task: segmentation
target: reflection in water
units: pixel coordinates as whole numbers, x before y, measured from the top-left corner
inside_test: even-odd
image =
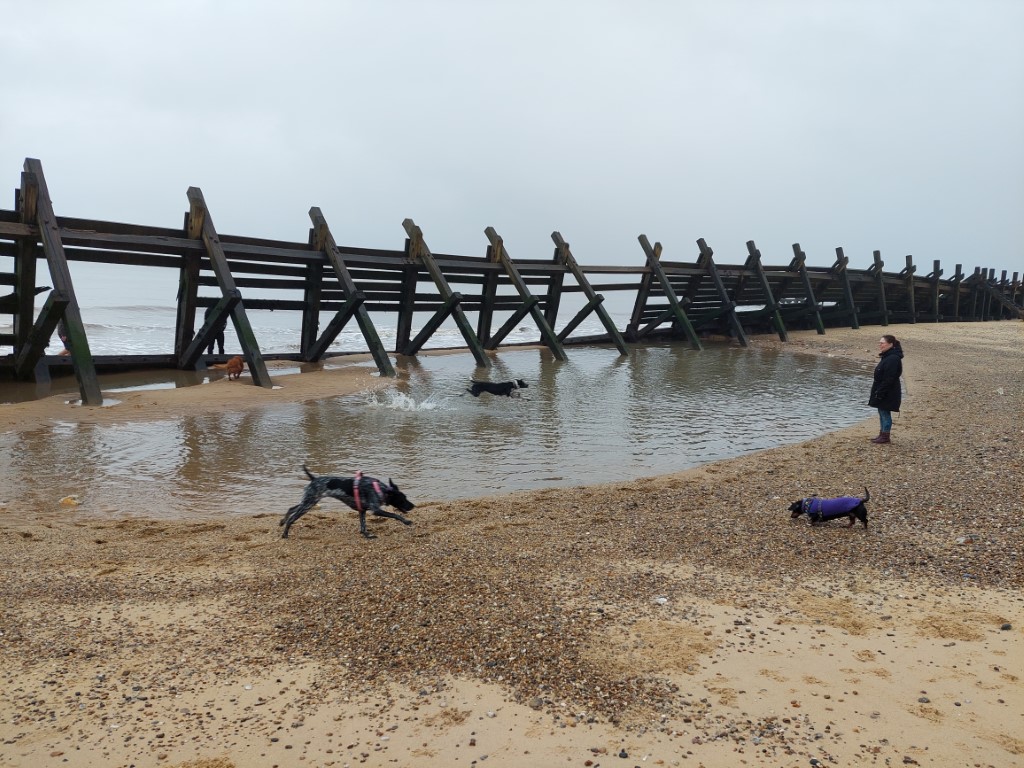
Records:
[[[261,410],[194,415],[158,422],[108,425],[68,424],[0,435],[0,481],[31,511],[69,513],[58,506],[61,497],[76,493],[82,501],[75,514],[170,516],[282,513],[299,499],[306,480],[300,466],[305,462],[315,474],[351,474],[357,470],[395,480],[418,503],[540,488],[625,480],[671,472],[742,453],[806,439],[866,419],[867,371],[855,363],[779,352],[712,345],[698,354],[679,344],[637,346],[625,358],[606,348],[572,348],[569,361],[558,361],[545,349],[503,351],[491,371],[477,369],[470,354],[398,358],[399,379],[391,389]],[[530,383],[520,398],[470,396],[465,390],[471,376],[502,380],[521,377]]]

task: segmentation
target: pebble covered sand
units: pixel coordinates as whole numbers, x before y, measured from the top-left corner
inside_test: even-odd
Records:
[[[894,332],[904,344],[907,394],[889,446],[871,445],[878,423],[871,408],[860,425],[813,440],[665,477],[455,502],[419,501],[409,528],[384,520],[370,522],[376,540],[359,538],[354,514],[328,500],[280,540],[277,510],[231,488],[252,515],[225,520],[57,519],[20,505],[14,488],[0,496],[0,766],[397,766],[872,765],[1024,766],[1024,572],[1024,323],[892,326],[793,333],[786,348],[852,358],[872,367],[879,333]],[[789,520],[788,503],[805,495],[857,495],[870,488],[869,528]]]

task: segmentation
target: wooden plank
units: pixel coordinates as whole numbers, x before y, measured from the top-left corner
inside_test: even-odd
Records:
[[[219,238],[201,190],[196,187],[190,187],[187,192],[190,205],[186,230],[189,237],[193,239],[201,239],[224,297],[241,296],[236,285]],[[254,385],[269,389],[273,386],[254,333],[245,310],[243,301],[239,300],[232,306],[231,319],[243,351]]]

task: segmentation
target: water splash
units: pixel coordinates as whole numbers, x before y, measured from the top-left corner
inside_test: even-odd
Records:
[[[366,404],[371,407],[408,412],[415,412],[441,410],[446,408],[445,397],[435,393],[418,402],[412,396],[394,389],[386,389],[369,393],[366,398]]]

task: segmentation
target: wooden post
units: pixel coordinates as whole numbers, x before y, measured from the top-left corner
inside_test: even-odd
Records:
[[[881,326],[889,326],[889,314],[887,306],[885,290],[885,282],[883,269],[884,263],[881,258],[880,250],[873,251],[873,265],[868,269],[868,273],[876,278],[876,286],[879,304],[879,309],[881,313]]]
[[[939,260],[933,260],[933,271],[926,277],[931,281],[932,307],[934,322],[938,323],[940,320],[940,299],[941,279],[942,271]]]
[[[907,255],[906,260],[906,267],[899,273],[905,278],[905,285],[908,298],[907,298],[910,315],[910,323],[916,323],[916,308],[914,290],[914,275],[916,268],[913,264],[911,255]]]
[[[13,316],[13,345],[16,352],[25,346],[33,326],[35,286],[39,253],[35,237],[21,237],[16,240],[14,263],[14,292],[16,303]],[[24,177],[21,188],[29,197],[24,200],[22,193],[16,196],[16,208],[26,222],[36,220],[36,200],[37,188]]]
[[[324,267],[323,262],[317,262],[307,264],[304,291],[304,307],[302,313],[300,340],[300,355],[304,361],[311,361],[311,351],[316,344],[318,338],[322,297]],[[311,229],[309,238],[311,248],[315,248],[314,238],[316,233]]]
[[[40,161],[36,159],[26,158],[22,180],[36,189],[24,191],[24,200],[35,198],[35,213],[34,222],[23,219],[24,223],[37,223],[55,292],[68,302],[63,311],[63,318],[71,353],[73,367],[80,391],[82,403],[86,405],[101,405],[103,400],[94,363],[73,285],[56,218]],[[23,202],[22,217],[34,207]],[[34,368],[37,361],[33,360],[30,365]]]
[[[794,243],[792,247],[794,252],[794,257],[789,266],[790,271],[797,271],[803,284],[807,302],[808,313],[812,316],[816,330],[819,335],[825,335],[825,330],[820,311],[815,297],[806,266],[806,255],[800,247],[799,243]]]
[[[648,265],[643,273],[638,287],[630,320],[626,330],[625,339],[631,342],[637,342],[640,338],[640,325],[655,279],[655,272],[651,267],[648,260]],[[655,247],[656,251],[656,256],[660,258],[661,246],[659,242]]]
[[[188,217],[187,236],[192,239],[201,239],[224,298],[241,297],[228,264],[225,254],[201,190],[197,187],[190,187],[187,192],[190,208]],[[254,384],[268,389],[273,386],[242,301],[238,299],[231,310],[231,318]],[[212,324],[222,318],[216,311],[208,320]]]
[[[195,366],[195,360],[190,367],[185,361],[185,351],[191,343],[194,337],[201,259],[199,254],[189,251],[183,254],[179,275],[179,286],[177,296],[177,309],[174,351],[177,368],[182,369]],[[188,225],[188,214],[186,214],[183,232],[187,233]]]
[[[429,337],[450,314],[461,333],[478,366],[482,368],[490,368],[491,361],[479,339],[474,332],[460,305],[462,293],[454,292],[426,244],[421,229],[410,217],[403,221],[403,226],[409,238],[405,248],[410,259],[424,266],[434,282],[444,303],[441,309],[408,347],[404,354],[412,355],[416,354]]]
[[[347,301],[345,306],[328,325],[321,337],[310,350],[310,360],[319,359],[340,332],[349,318],[354,316],[381,375],[389,377],[396,377],[395,370],[364,304],[365,296],[357,287],[342,257],[335,240],[320,209],[314,206],[310,208],[309,215],[313,225],[310,241],[317,251],[323,251],[339,282]]]
[[[960,321],[960,302],[962,289],[961,285],[964,279],[964,275],[962,271],[962,264],[955,264],[955,273],[951,281],[951,288],[954,296],[953,317],[954,321]]]
[[[573,255],[568,244],[557,230],[550,235],[555,244],[554,260],[570,270],[588,300],[588,304],[577,316],[572,323],[568,324],[560,335],[560,339],[566,338],[591,309],[596,313],[621,355],[626,356],[628,352],[624,340],[603,305],[603,296],[596,293],[586,276],[580,268]]]
[[[722,311],[726,314],[733,333],[741,345],[745,347],[749,345],[748,340],[735,311],[735,304],[730,298],[715,264],[713,258],[713,250],[706,244],[705,239],[701,238],[696,241],[700,252],[698,263],[711,278],[717,290],[722,303]]]
[[[844,297],[850,318],[852,329],[859,329],[860,327],[856,306],[854,300],[852,288],[848,268],[848,259],[845,255],[842,247],[835,248],[837,258],[830,271],[839,276],[841,283]]]
[[[776,300],[771,289],[770,283],[763,267],[761,253],[756,247],[755,241],[747,241],[748,258],[745,263],[745,268],[754,270],[757,276],[766,301],[766,309],[770,314],[778,336],[783,342],[788,341],[788,334]]]
[[[490,253],[492,260],[502,264],[510,280],[524,302],[523,308],[527,310],[539,328],[542,340],[556,358],[560,360],[567,360],[563,346],[537,306],[538,299],[533,296],[505,248],[502,239],[492,227],[486,227],[485,232],[491,246]]]
[[[704,349],[695,330],[675,292],[660,262],[660,257],[662,250],[660,242],[652,247],[646,235],[641,233],[638,239],[645,254],[650,271],[658,281],[669,303],[670,316],[683,328],[692,348],[696,350]]]

